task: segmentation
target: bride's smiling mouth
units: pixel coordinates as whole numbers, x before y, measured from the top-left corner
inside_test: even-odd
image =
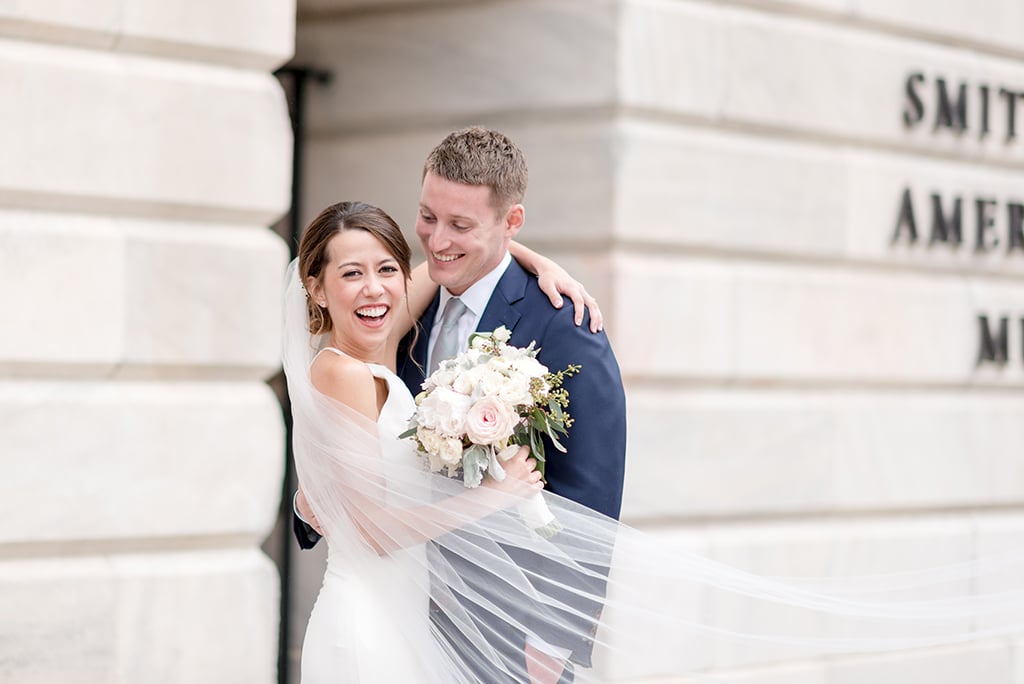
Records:
[[[362,321],[369,324],[374,325],[382,323],[390,309],[388,305],[381,304],[362,306],[355,311],[355,315]]]

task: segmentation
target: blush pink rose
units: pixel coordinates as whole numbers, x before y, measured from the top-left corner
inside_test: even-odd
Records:
[[[467,436],[472,443],[484,445],[497,444],[508,439],[512,434],[515,423],[515,417],[506,404],[497,398],[488,396],[480,399],[473,404],[465,416],[465,428]]]

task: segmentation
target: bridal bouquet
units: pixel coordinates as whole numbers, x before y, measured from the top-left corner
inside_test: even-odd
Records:
[[[556,449],[565,452],[557,437],[566,434],[573,421],[565,409],[568,405],[568,393],[561,382],[579,371],[577,364],[552,374],[538,359],[534,343],[525,348],[507,345],[511,333],[503,326],[490,333],[473,333],[468,350],[452,359],[442,361],[437,369],[423,384],[423,391],[416,397],[417,411],[410,421],[410,429],[400,436],[414,438],[418,451],[425,456],[432,472],[445,471],[449,477],[461,476],[465,487],[479,486],[485,473],[499,482],[506,476],[501,463],[515,454],[521,444],[529,446],[543,476],[545,463],[545,450],[542,436],[547,435]],[[550,537],[562,528],[538,493],[520,504],[519,511],[525,522],[542,536]]]

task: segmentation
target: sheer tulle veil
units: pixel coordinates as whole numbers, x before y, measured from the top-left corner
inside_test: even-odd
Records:
[[[411,652],[423,682],[477,682],[497,670],[520,682],[523,667],[514,660],[528,634],[547,641],[553,631],[573,634],[589,653],[576,661],[575,682],[605,682],[624,677],[686,675],[685,681],[701,681],[702,674],[715,668],[835,655],[915,648],[1021,635],[1024,628],[1024,553],[1011,551],[984,557],[970,551],[946,565],[865,576],[780,578],[760,576],[689,551],[545,492],[546,502],[565,529],[546,540],[524,525],[516,511],[517,496],[485,488],[466,490],[460,480],[429,473],[410,448],[407,463],[382,460],[380,441],[377,425],[316,391],[310,383],[309,366],[322,341],[308,333],[304,293],[293,261],[286,275],[283,353],[294,423],[294,452],[299,479],[330,545],[330,563],[363,583],[383,621],[394,631],[394,648]],[[382,564],[396,569],[416,589],[393,596]]]

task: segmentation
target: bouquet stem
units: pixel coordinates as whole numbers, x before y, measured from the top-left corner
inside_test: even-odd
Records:
[[[547,539],[553,536],[563,529],[561,525],[550,510],[545,501],[541,492],[537,492],[531,497],[520,502],[516,507],[525,524],[535,531],[541,537]]]

